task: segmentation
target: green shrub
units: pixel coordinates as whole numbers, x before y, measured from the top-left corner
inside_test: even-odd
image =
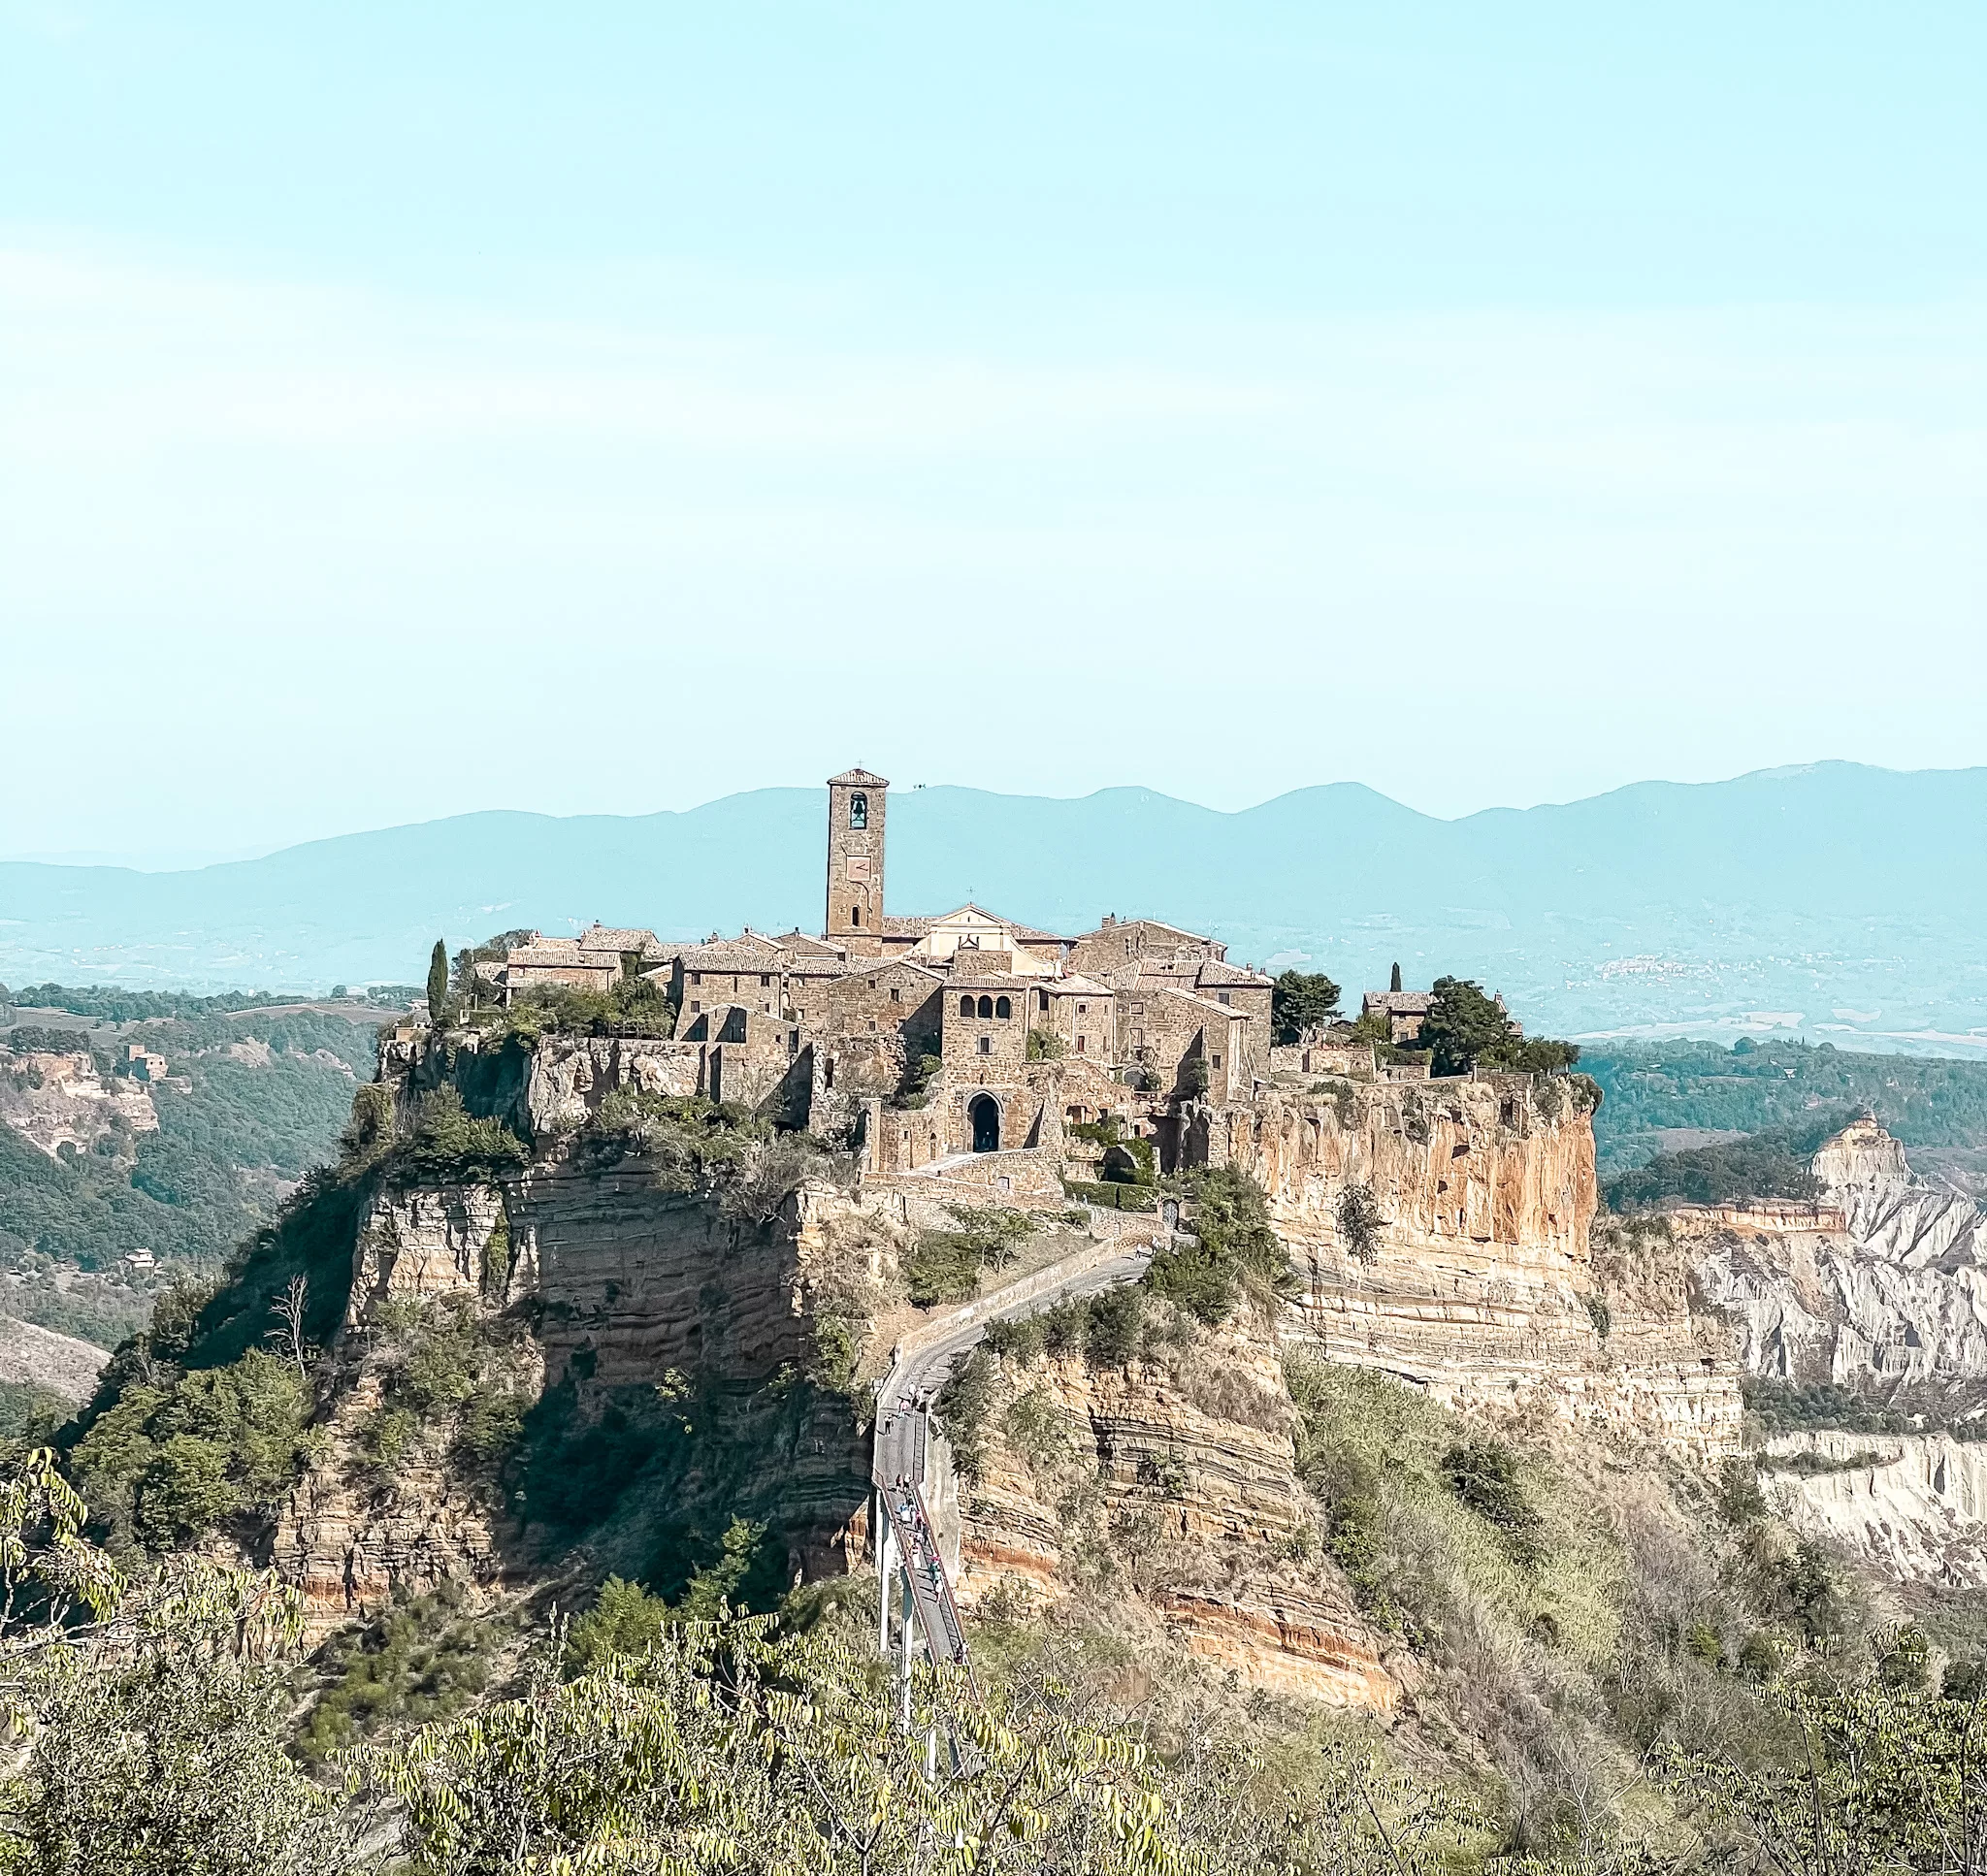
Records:
[[[258,1347],[228,1366],[179,1375],[169,1386],[134,1386],[92,1421],[71,1454],[71,1470],[91,1509],[118,1542],[140,1542],[156,1552],[176,1548],[227,1527],[239,1516],[268,1516],[307,1463],[306,1432],[311,1405],[309,1389],[292,1365]]]
[[[318,1664],[323,1686],[297,1737],[297,1752],[309,1763],[321,1764],[334,1753],[399,1727],[416,1726],[460,1712],[489,1686],[491,1658],[507,1626],[499,1618],[472,1613],[467,1594],[455,1583],[445,1583],[432,1593],[396,1605],[357,1632],[328,1642]]]
[[[1157,1210],[1157,1196],[1154,1187],[1148,1184],[1093,1182],[1064,1180],[1063,1186],[1067,1195],[1103,1208],[1135,1213],[1152,1213]]]
[[[1125,1283],[1087,1297],[1083,1335],[1084,1353],[1091,1366],[1100,1368],[1124,1368],[1138,1352],[1140,1328],[1144,1318],[1145,1295],[1139,1287]]]
[[[899,1266],[909,1300],[920,1308],[967,1300],[977,1293],[982,1270],[1005,1268],[1033,1230],[1037,1221],[1026,1213],[998,1207],[949,1206],[948,1210],[959,1223],[959,1230],[925,1230]]]
[[[411,1137],[402,1154],[405,1166],[422,1179],[450,1180],[499,1175],[521,1167],[530,1158],[525,1145],[499,1120],[469,1116],[459,1091],[452,1083],[443,1083],[422,1098]]]
[[[962,1477],[972,1481],[980,1478],[987,1459],[987,1428],[992,1415],[996,1373],[993,1358],[983,1346],[975,1346],[942,1386],[934,1402],[934,1418],[952,1447],[955,1467]]]
[[[673,1617],[667,1601],[635,1583],[611,1574],[602,1585],[593,1607],[572,1623],[567,1637],[562,1668],[569,1678],[593,1671],[612,1658],[637,1656],[654,1643]]]
[[[1455,1443],[1441,1459],[1441,1473],[1460,1504],[1504,1532],[1515,1561],[1527,1565],[1538,1562],[1540,1518],[1525,1497],[1514,1454],[1500,1442],[1486,1439]]]
[[[1294,1289],[1298,1278],[1269,1221],[1265,1195],[1254,1180],[1233,1166],[1203,1168],[1189,1177],[1187,1189],[1193,1204],[1193,1242],[1156,1251],[1144,1280],[1153,1291],[1211,1327],[1226,1318],[1245,1289],[1268,1308]]]
[[[738,1176],[756,1147],[773,1139],[772,1124],[734,1104],[712,1102],[704,1098],[657,1095],[625,1086],[609,1092],[585,1128],[590,1145],[611,1156],[637,1151],[647,1155],[660,1189],[688,1193],[706,1190],[722,1180]]]

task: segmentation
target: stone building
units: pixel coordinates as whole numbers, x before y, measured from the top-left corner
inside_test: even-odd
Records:
[[[1361,1017],[1384,1019],[1388,1030],[1387,1041],[1396,1046],[1406,1046],[1417,1041],[1433,1000],[1431,992],[1397,990],[1379,991],[1369,990],[1362,996]]]

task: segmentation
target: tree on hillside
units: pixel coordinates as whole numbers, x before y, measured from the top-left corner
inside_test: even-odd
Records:
[[[1397,961],[1392,964],[1391,968],[1389,988],[1391,992],[1399,993],[1403,987],[1401,965]]]
[[[1579,1045],[1547,1038],[1526,1038],[1498,1002],[1485,994],[1476,982],[1442,976],[1433,985],[1433,1001],[1419,1032],[1419,1045],[1433,1051],[1433,1072],[1440,1075],[1461,1074],[1477,1067],[1543,1075],[1564,1072],[1580,1059]]]
[[[1286,970],[1276,979],[1272,994],[1272,1015],[1275,1043],[1287,1044],[1300,1042],[1307,1032],[1321,1028],[1339,1014],[1341,987],[1324,974]]]
[[[1482,1059],[1511,1046],[1515,1039],[1508,1014],[1473,981],[1445,976],[1434,981],[1432,1003],[1419,1030],[1419,1044],[1434,1052],[1433,1071],[1441,1076],[1467,1073]]]
[[[432,1021],[439,1025],[441,1021],[448,995],[450,977],[449,961],[444,940],[437,939],[433,950],[426,984],[426,999]]]

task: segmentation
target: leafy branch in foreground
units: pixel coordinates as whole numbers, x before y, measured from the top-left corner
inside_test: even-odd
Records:
[[[0,1488],[0,1573],[6,1592],[0,1629],[0,1701],[13,1728],[31,1741],[25,1760],[0,1789],[0,1866],[65,1876],[115,1872],[138,1876],[331,1876],[355,1867],[359,1812],[343,1811],[301,1775],[282,1748],[291,1699],[284,1662],[302,1636],[302,1601],[271,1573],[222,1569],[195,1560],[174,1560],[134,1581],[83,1535],[84,1506],[43,1449]]]
[[[639,1656],[615,1658],[560,1686],[548,1671],[525,1697],[345,1761],[349,1792],[390,1801],[406,1819],[403,1850],[415,1876],[550,1869],[932,1872],[1187,1876],[1231,1867],[1281,1873],[1414,1876],[1458,1814],[1344,1753],[1323,1788],[1307,1795],[1286,1792],[1243,1750],[1194,1743],[1170,1765],[1154,1758],[1135,1730],[1094,1722],[1051,1683],[978,1700],[960,1675],[921,1673],[905,1730],[876,1660],[828,1635],[781,1633],[768,1617],[669,1624]]]

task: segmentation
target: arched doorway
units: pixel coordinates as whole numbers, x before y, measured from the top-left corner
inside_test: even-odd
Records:
[[[998,1151],[1000,1144],[1000,1119],[998,1104],[990,1095],[983,1093],[974,1097],[968,1105],[967,1116],[972,1131],[972,1151],[977,1152]]]

